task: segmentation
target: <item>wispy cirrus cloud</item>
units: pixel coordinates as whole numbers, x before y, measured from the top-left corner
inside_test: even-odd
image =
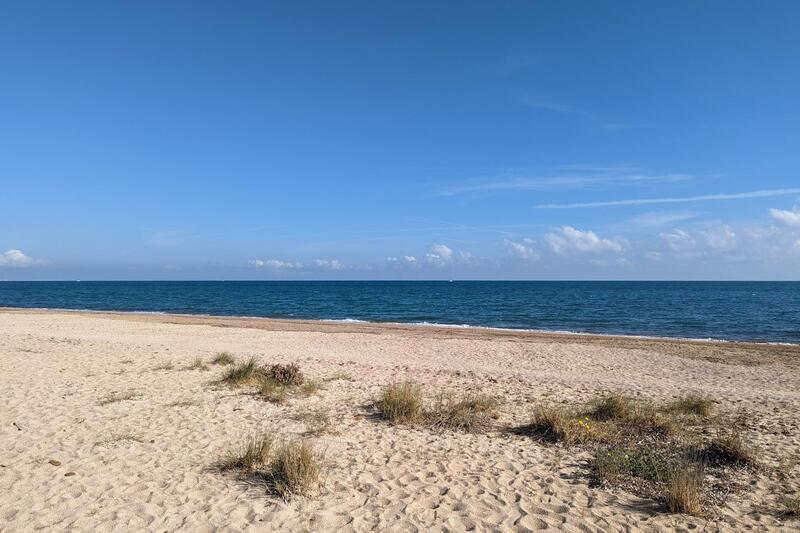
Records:
[[[690,174],[680,173],[648,173],[635,168],[627,167],[565,167],[569,171],[562,174],[554,173],[550,175],[534,176],[514,176],[501,179],[468,182],[443,188],[436,192],[436,196],[453,196],[474,193],[486,193],[521,190],[569,189],[582,187],[602,185],[629,185],[629,186],[689,181],[695,177]]]
[[[564,209],[620,206],[677,203],[685,203],[709,201],[720,201],[755,198],[771,197],[795,194],[800,193],[800,188],[789,188],[785,189],[777,189],[750,191],[745,192],[713,194],[681,197],[646,198],[602,201],[592,202],[557,204],[539,204],[534,207],[538,209]]]

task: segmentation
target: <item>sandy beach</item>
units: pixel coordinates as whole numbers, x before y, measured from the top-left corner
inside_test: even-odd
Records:
[[[800,490],[800,347],[388,325],[156,315],[15,310],[4,309],[0,319],[0,531],[527,531],[545,529],[569,531],[776,530],[800,527],[797,519],[781,515],[781,499]],[[525,424],[536,405],[573,405],[612,392],[664,402],[692,393],[712,397],[717,413],[746,413],[746,434],[757,450],[759,465],[703,517],[665,512],[658,503],[625,490],[593,484],[587,471],[591,455],[583,449],[544,444],[508,429]],[[322,485],[312,494],[284,500],[216,466],[231,449],[253,432],[268,431],[282,438],[302,438],[307,428],[300,415],[322,406],[330,412],[331,429],[312,439],[325,464]],[[457,394],[479,391],[498,399],[498,416],[492,430],[473,433],[410,425],[391,425],[377,418],[370,405],[388,383],[407,380],[421,384],[426,390]],[[297,363],[305,375],[321,385],[317,393],[276,404],[218,383],[223,367],[188,368],[198,356],[209,362],[219,352],[231,352],[239,361],[252,357],[263,363]]]

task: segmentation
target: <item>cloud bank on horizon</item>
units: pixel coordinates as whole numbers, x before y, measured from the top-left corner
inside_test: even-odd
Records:
[[[648,4],[630,0],[614,8],[588,3],[578,12],[568,6],[531,3],[497,5],[365,4],[350,12],[328,4],[216,6],[92,2],[86,11],[55,4],[44,12],[25,2],[8,6],[0,23],[0,34],[11,44],[1,51],[0,126],[0,280],[39,279],[800,279],[800,105],[800,69],[792,68],[800,52],[800,3],[780,2],[764,7],[718,1]]]

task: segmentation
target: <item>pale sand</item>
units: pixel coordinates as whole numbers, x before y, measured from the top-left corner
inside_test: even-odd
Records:
[[[0,531],[40,530],[108,531],[369,530],[402,531],[523,531],[547,528],[568,531],[665,530],[762,530],[798,527],[798,522],[777,517],[780,493],[800,490],[800,349],[793,347],[688,342],[394,326],[211,318],[1,310],[0,325]],[[537,403],[579,402],[610,389],[660,399],[698,391],[720,400],[717,410],[748,409],[755,423],[749,435],[759,446],[759,460],[767,467],[746,491],[731,495],[711,519],[666,514],[652,503],[622,491],[589,487],[584,453],[540,444],[502,429],[522,423]],[[317,438],[330,469],[318,494],[283,502],[213,467],[227,451],[249,433],[266,428],[284,436],[299,436],[305,428],[291,416],[321,404],[330,407],[338,434]],[[388,425],[369,416],[365,407],[386,383],[409,378],[446,391],[482,390],[502,400],[499,429],[481,435]],[[197,355],[209,359],[218,351],[229,351],[241,359],[252,355],[264,362],[298,362],[308,377],[327,380],[318,395],[275,406],[243,392],[212,384],[223,369],[182,371]],[[109,393],[137,393],[132,399],[101,406]],[[153,370],[170,362],[173,370]],[[197,405],[172,406],[186,400]]]

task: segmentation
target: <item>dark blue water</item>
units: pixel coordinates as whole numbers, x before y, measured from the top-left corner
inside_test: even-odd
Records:
[[[436,282],[255,282],[0,282],[0,306],[94,310],[143,311],[285,318],[356,320],[462,325],[636,335],[800,343],[800,282]]]

